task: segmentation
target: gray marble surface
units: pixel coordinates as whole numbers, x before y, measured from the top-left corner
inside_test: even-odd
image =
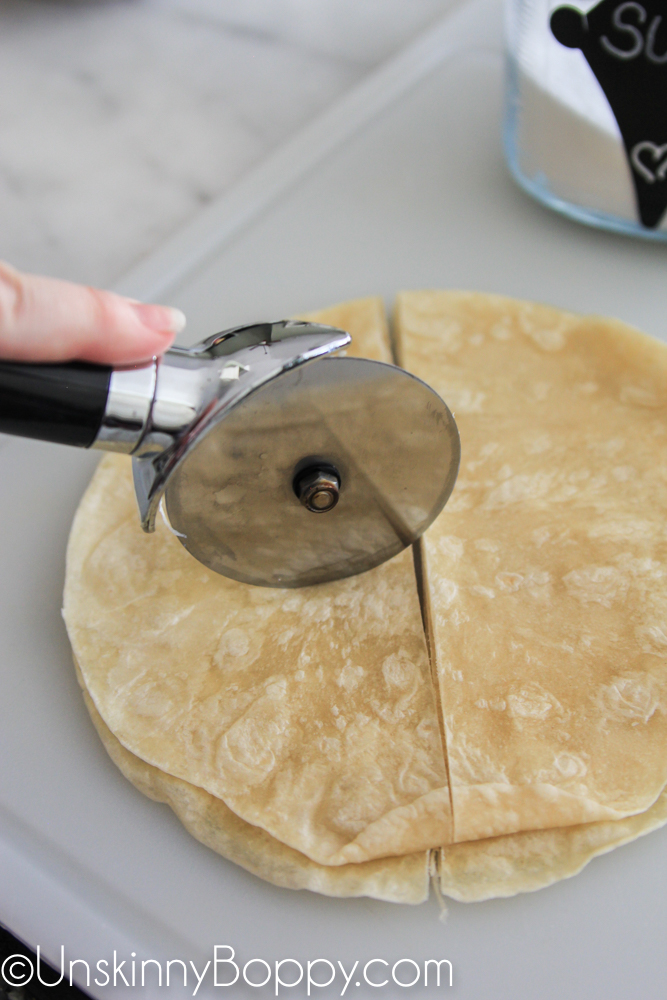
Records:
[[[446,11],[453,0],[0,0],[0,256],[20,268],[102,286],[110,285],[258,162]]]

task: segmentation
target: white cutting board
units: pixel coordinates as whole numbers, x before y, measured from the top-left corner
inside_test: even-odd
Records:
[[[328,958],[349,968],[372,958],[450,959],[455,985],[404,990],[390,984],[379,992],[353,979],[345,996],[453,996],[475,1000],[577,1000],[663,997],[667,976],[667,829],[594,861],[581,875],[537,893],[475,905],[450,904],[447,922],[440,922],[435,900],[414,909],[367,900],[337,900],[272,888],[191,840],[167,808],[146,800],[125,781],[106,757],[82,706],[60,613],[65,546],[71,517],[97,458],[65,448],[3,438],[0,442],[0,921],[54,958],[64,943],[67,958],[119,959],[191,959],[201,969],[215,944],[233,945],[241,959]],[[541,300],[574,310],[610,313],[663,337],[667,248],[582,228],[529,201],[509,180],[501,154],[502,20],[497,0],[477,0],[463,6],[281,151],[125,280],[122,290],[184,307],[189,319],[187,343],[235,323],[280,317],[353,297],[381,292],[389,302],[399,288],[466,287]],[[214,989],[208,979],[197,996],[272,996],[274,987]],[[343,980],[335,984],[312,995],[340,996]],[[164,989],[136,987],[142,997],[164,996]],[[305,983],[279,995],[306,996]],[[102,998],[114,991],[91,984],[91,992]],[[383,965],[371,970],[380,982]]]

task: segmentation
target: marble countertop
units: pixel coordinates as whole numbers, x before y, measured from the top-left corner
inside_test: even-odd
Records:
[[[20,268],[108,287],[259,161],[445,12],[453,0],[0,0],[0,257]]]

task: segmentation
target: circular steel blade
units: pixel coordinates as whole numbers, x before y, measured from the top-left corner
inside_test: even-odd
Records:
[[[250,394],[197,440],[169,480],[165,496],[169,522],[191,554],[215,571],[246,583],[274,587],[301,587],[361,573],[390,558],[418,538],[442,509],[454,486],[460,457],[459,435],[453,418],[445,403],[430,387],[401,369],[378,362],[352,358],[325,358],[286,372]],[[339,502],[332,510],[317,514],[302,506],[293,488],[295,473],[317,462],[336,468],[341,481]]]

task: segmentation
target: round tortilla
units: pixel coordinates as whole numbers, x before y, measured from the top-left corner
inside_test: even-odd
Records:
[[[665,732],[665,575],[662,569],[666,470],[662,463],[667,404],[666,347],[613,320],[585,319],[529,303],[467,293],[408,293],[399,299],[397,335],[403,363],[453,401],[465,448],[461,487],[424,541],[424,602],[438,673],[440,704],[433,697],[410,559],[389,563],[382,578],[366,573],[349,592],[311,588],[290,608],[284,591],[262,600],[230,598],[226,580],[213,601],[203,571],[160,525],[157,556],[147,556],[152,540],[138,532],[126,461],[105,459],[78,515],[70,546],[65,612],[91,716],[111,757],[137,788],[170,805],[195,838],[277,885],[408,902],[425,899],[429,866],[437,872],[442,893],[464,902],[529,891],[574,874],[592,858],[664,824],[667,819]],[[365,334],[363,354],[387,359],[381,302],[365,300],[312,316]],[[256,688],[216,744],[225,695],[248,676]],[[309,714],[285,752],[284,734],[299,716],[279,714],[286,699]],[[362,660],[334,636],[366,636]],[[295,675],[307,680],[304,699],[295,698]],[[277,767],[288,781],[265,781]],[[313,768],[312,748],[329,769]],[[267,642],[252,645],[259,627]],[[178,551],[189,565],[172,561]]]

